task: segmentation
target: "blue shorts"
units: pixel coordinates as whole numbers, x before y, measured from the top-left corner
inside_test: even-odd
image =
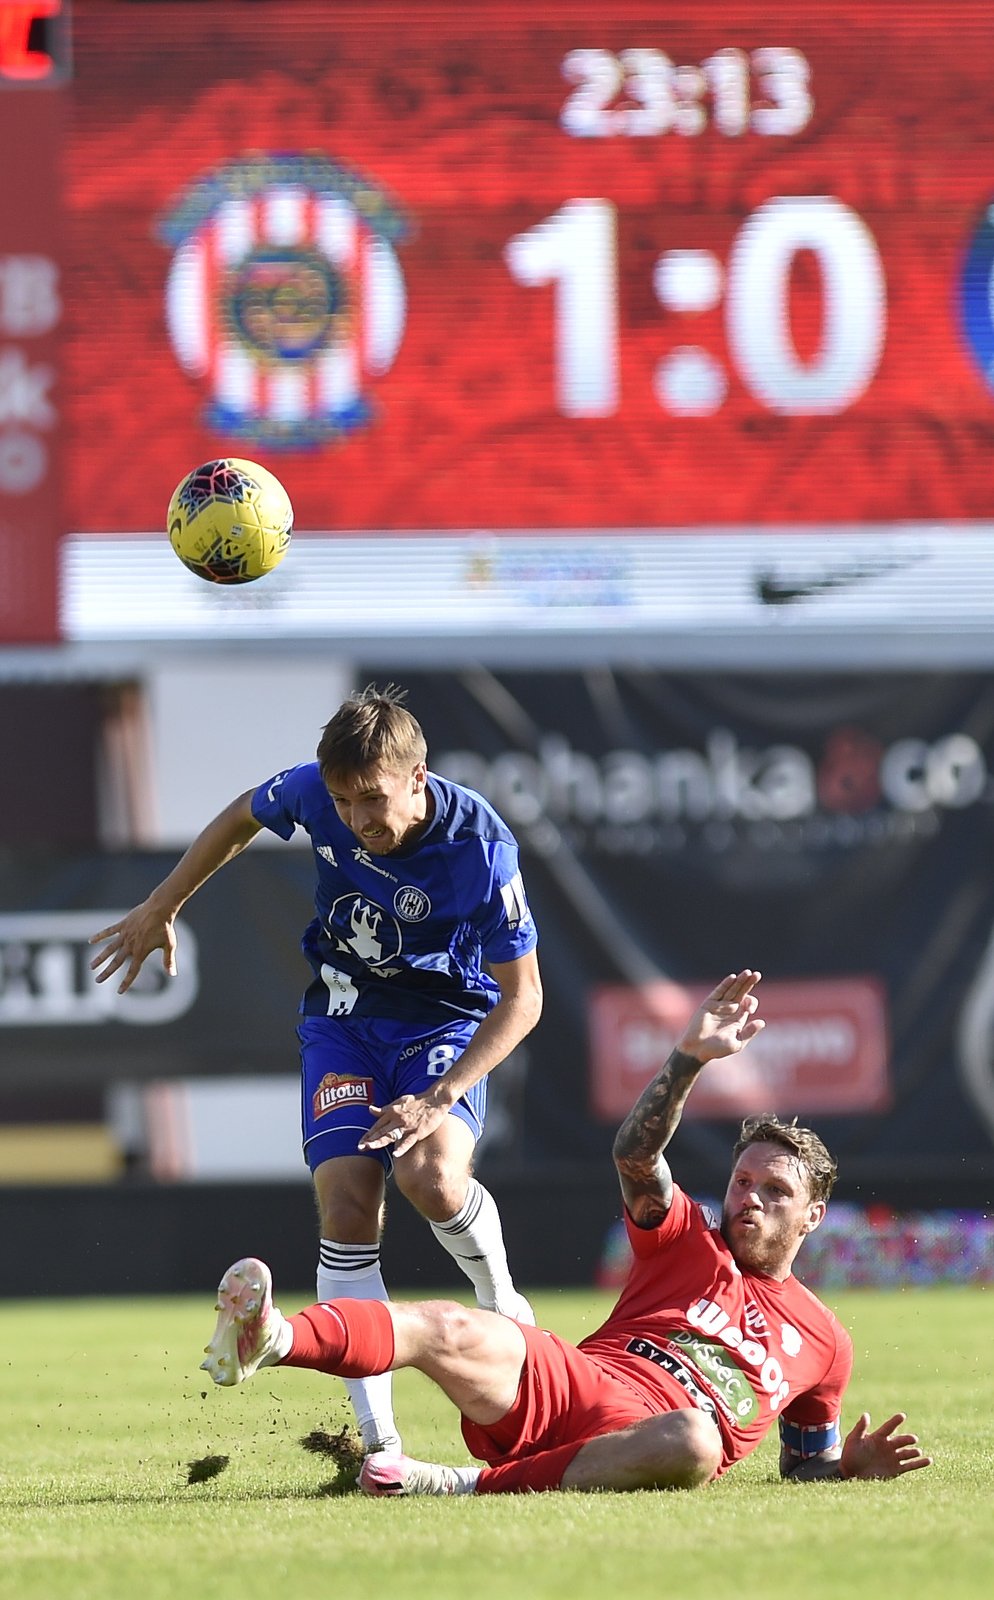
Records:
[[[461,1055],[480,1025],[475,1020],[459,1019],[420,1034],[410,1022],[304,1016],[297,1027],[302,1067],[302,1126],[304,1155],[312,1172],[330,1157],[358,1154],[357,1144],[376,1119],[369,1111],[371,1104],[381,1108],[404,1094],[416,1094],[429,1088]],[[452,1107],[450,1113],[465,1122],[478,1141],[485,1121],[487,1093],[485,1076]],[[385,1149],[360,1153],[380,1161],[388,1172],[393,1160]]]

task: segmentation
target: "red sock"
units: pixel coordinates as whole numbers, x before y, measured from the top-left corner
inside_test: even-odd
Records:
[[[310,1368],[347,1378],[368,1377],[388,1371],[394,1359],[395,1345],[392,1319],[388,1306],[380,1301],[359,1301],[343,1299],[313,1305],[302,1312],[287,1318],[293,1330],[293,1346],[283,1362],[287,1365]]]
[[[540,1452],[535,1455],[483,1468],[475,1488],[476,1494],[519,1493],[540,1492],[559,1489],[565,1471],[580,1449],[584,1441],[577,1441]]]

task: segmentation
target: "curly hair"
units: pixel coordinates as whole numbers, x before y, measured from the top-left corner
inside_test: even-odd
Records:
[[[742,1152],[751,1145],[759,1143],[770,1143],[779,1145],[795,1158],[805,1170],[812,1201],[828,1201],[837,1178],[837,1164],[818,1135],[811,1130],[798,1125],[796,1117],[789,1124],[770,1112],[747,1118],[743,1121],[739,1137],[733,1149],[733,1163],[737,1161]]]
[[[413,767],[427,758],[427,745],[420,724],[403,705],[407,692],[390,683],[382,690],[371,684],[346,699],[324,729],[315,756],[324,779],[365,771],[380,764],[392,768]]]

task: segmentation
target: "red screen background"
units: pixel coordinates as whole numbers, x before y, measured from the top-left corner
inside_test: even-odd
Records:
[[[759,4],[511,4],[329,7],[284,1],[271,5],[78,4],[74,17],[73,120],[66,175],[71,293],[67,354],[68,528],[93,532],[158,531],[171,488],[192,464],[222,454],[257,455],[287,482],[301,530],[509,530],[852,523],[991,516],[994,398],[961,334],[956,300],[965,249],[994,192],[989,113],[994,34],[979,4],[797,5],[788,13]],[[205,424],[206,385],[181,369],[167,336],[163,299],[171,252],[156,231],[188,185],[252,152],[316,152],[367,177],[410,219],[411,236],[397,248],[407,288],[407,325],[393,366],[370,383],[371,423],[310,450],[268,451]],[[886,282],[886,334],[878,366],[862,395],[835,415],[782,415],[762,404],[736,369],[722,309],[664,311],[652,291],[652,264],[665,249],[709,249],[724,263],[742,220],[773,196],[832,196],[860,215],[876,242]],[[698,63],[723,47],[751,51],[773,45],[800,50],[810,63],[813,118],[794,136],[702,134],[576,139],[558,120],[571,88],[561,69],[570,50],[658,48],[678,63]],[[607,199],[617,210],[619,404],[608,417],[565,417],[555,405],[554,289],[516,282],[503,255],[505,244],[575,198]],[[725,401],[709,416],[669,415],[655,399],[652,376],[661,358],[687,344],[705,350],[728,376]],[[800,357],[814,360],[822,333],[824,290],[818,266],[802,251],[790,279],[790,330]]]

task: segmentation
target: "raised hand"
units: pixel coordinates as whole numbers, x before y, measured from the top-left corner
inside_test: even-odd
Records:
[[[676,1047],[682,1053],[702,1063],[737,1053],[764,1028],[765,1023],[755,1015],[760,1001],[753,991],[762,977],[759,972],[750,968],[723,978],[692,1017]]]
[[[839,1465],[841,1478],[890,1479],[931,1465],[931,1460],[921,1452],[916,1434],[895,1432],[906,1420],[906,1413],[896,1413],[871,1432],[869,1414],[864,1412],[845,1439]]]

